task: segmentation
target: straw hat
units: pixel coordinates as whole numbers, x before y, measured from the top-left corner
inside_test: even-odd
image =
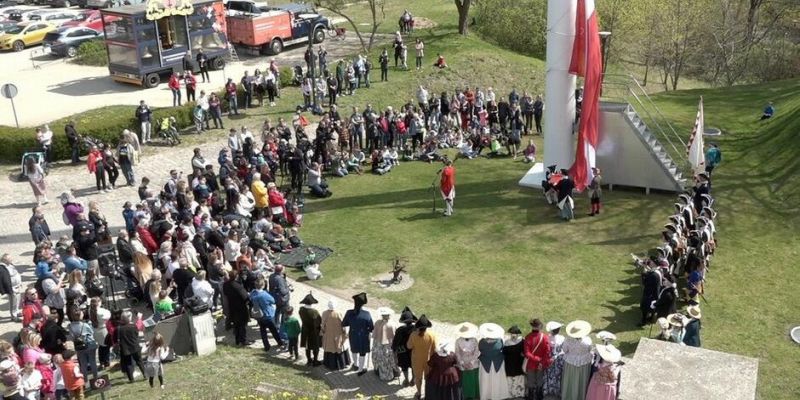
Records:
[[[597,344],[596,346],[597,354],[601,356],[604,360],[611,363],[615,363],[621,361],[621,353],[616,347],[611,344]]]
[[[678,313],[674,313],[667,316],[667,321],[668,321],[670,325],[683,327],[686,323],[685,318],[682,314]]]
[[[601,340],[604,341],[612,341],[617,339],[616,335],[610,332],[604,330],[602,331],[601,331],[596,334],[596,338]]]
[[[701,311],[699,306],[695,305],[693,306],[688,306],[686,309],[687,314],[692,318],[697,319],[701,319],[702,316]]]
[[[470,322],[462,322],[455,327],[455,332],[457,337],[462,338],[476,338],[478,333],[478,327]]]
[[[546,324],[545,328],[547,332],[551,332],[554,330],[561,328],[563,325],[562,323],[555,321],[550,321]]]
[[[393,310],[387,307],[379,307],[377,310],[378,314],[382,316],[388,316],[392,314],[393,314]]]
[[[581,320],[577,320],[569,323],[566,328],[566,332],[567,336],[578,339],[588,336],[591,331],[591,326],[589,322]]]
[[[483,323],[479,328],[480,333],[483,338],[488,339],[502,339],[505,333],[504,329],[500,326],[494,323]]]

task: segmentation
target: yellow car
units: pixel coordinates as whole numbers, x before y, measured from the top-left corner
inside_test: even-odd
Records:
[[[7,29],[0,37],[0,49],[5,50],[21,51],[26,47],[42,43],[46,34],[52,31],[56,30],[56,26],[48,23],[40,22],[32,22],[27,24],[22,23]]]

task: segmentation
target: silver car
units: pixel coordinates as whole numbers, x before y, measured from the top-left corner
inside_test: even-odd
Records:
[[[51,55],[63,57],[76,57],[77,51],[81,44],[88,41],[102,38],[100,32],[84,27],[63,27],[46,34],[42,45],[50,50]]]

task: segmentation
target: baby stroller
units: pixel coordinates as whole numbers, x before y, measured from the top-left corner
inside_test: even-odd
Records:
[[[28,179],[25,173],[25,165],[28,159],[31,158],[34,160],[34,163],[40,166],[44,172],[46,176],[49,172],[49,167],[46,161],[46,154],[42,151],[37,151],[24,152],[21,158],[20,171],[18,178],[19,181],[24,181]]]
[[[138,281],[129,268],[124,268],[120,263],[116,253],[116,247],[112,244],[104,244],[98,246],[98,259],[101,275],[106,276],[109,280],[109,295],[116,305],[116,299],[115,297],[117,288],[125,288],[124,294],[128,301],[130,307],[135,307],[141,302],[146,302],[145,294]],[[115,282],[122,282],[124,286],[116,286]],[[109,300],[107,295],[106,300]]]
[[[301,86],[304,78],[304,74],[301,65],[295,65],[293,68],[293,84],[296,86]]]

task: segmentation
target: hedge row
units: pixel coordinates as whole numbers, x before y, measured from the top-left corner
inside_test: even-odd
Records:
[[[75,122],[75,127],[79,134],[96,138],[105,143],[117,144],[121,132],[125,129],[130,129],[137,132],[139,124],[135,117],[136,106],[110,106],[91,110],[51,122],[48,127],[54,132],[53,147],[54,160],[69,159],[71,152],[64,129],[67,123],[71,120]],[[0,126],[0,161],[15,163],[19,162],[23,153],[29,151],[39,151],[40,148],[36,140],[35,128],[17,128],[5,126]],[[175,117],[179,127],[189,126],[192,122],[191,112],[193,105],[187,104],[180,107],[153,109],[154,122],[169,116]]]

